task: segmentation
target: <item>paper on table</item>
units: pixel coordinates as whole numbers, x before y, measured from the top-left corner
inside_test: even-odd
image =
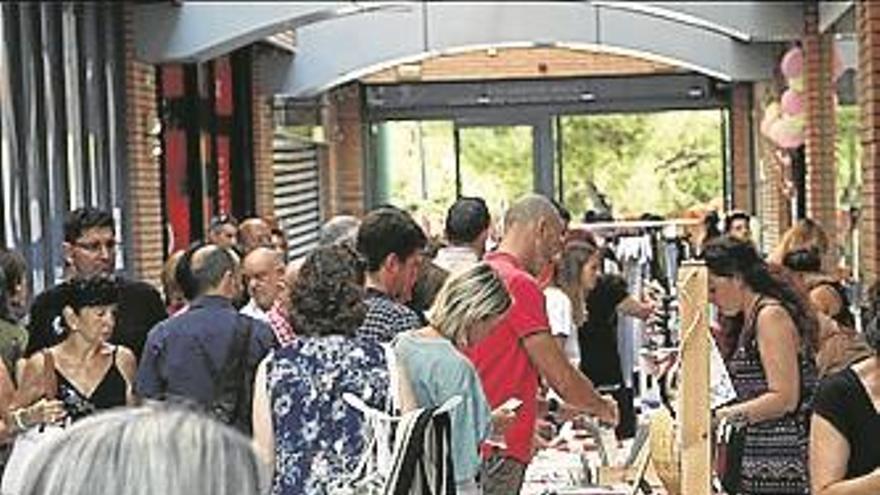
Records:
[[[710,408],[714,410],[719,407],[736,399],[737,395],[733,386],[729,373],[714,339],[710,338],[711,345],[710,348]]]

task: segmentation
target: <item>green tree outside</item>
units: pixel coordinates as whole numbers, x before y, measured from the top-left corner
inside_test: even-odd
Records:
[[[722,193],[721,111],[716,110],[561,117],[563,176],[563,202],[578,219],[588,208],[602,208],[600,197],[604,196],[617,217],[631,217],[647,212],[669,216],[720,197]],[[427,218],[435,235],[442,231],[442,218],[455,196],[455,156],[452,122],[393,122],[384,124],[391,137],[391,200]],[[529,127],[464,127],[460,132],[462,190],[464,194],[484,196],[497,216],[510,201],[532,189],[533,180],[531,131]]]
[[[564,203],[578,216],[588,209],[601,210],[610,205],[614,216],[631,217],[647,212],[668,216],[719,197],[722,192],[721,116],[719,111],[681,111],[660,113],[566,117],[562,119],[564,178]]]

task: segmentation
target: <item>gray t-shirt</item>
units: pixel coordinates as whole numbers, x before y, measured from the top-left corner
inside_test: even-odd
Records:
[[[447,339],[417,336],[408,331],[398,335],[395,341],[395,349],[399,364],[406,374],[419,407],[438,407],[455,394],[461,396],[462,402],[451,412],[452,428],[452,445],[456,482],[473,481],[479,472],[480,464],[479,445],[490,433],[491,413],[477,373],[472,364]]]

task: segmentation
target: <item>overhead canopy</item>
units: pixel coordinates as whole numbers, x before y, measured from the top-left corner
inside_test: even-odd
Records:
[[[151,63],[204,61],[293,28],[297,30],[297,56],[279,58],[266,64],[273,89],[283,96],[307,97],[381,69],[434,56],[485,47],[526,46],[556,46],[626,54],[671,64],[725,81],[752,81],[770,78],[779,56],[780,43],[801,38],[803,26],[803,2],[773,1],[713,2],[651,2],[595,0],[579,2],[358,2],[354,1],[237,3],[215,2],[166,2],[135,5],[134,34],[137,57]],[[853,1],[819,2],[820,29],[838,29],[852,17]]]
[[[384,2],[360,3],[351,1],[317,2],[257,2],[253,3],[223,2],[165,2],[134,5],[133,25],[136,54],[138,58],[150,63],[181,62],[201,62],[227,53],[275,34],[322,20],[384,8]]]
[[[803,6],[801,2],[747,1],[731,2],[677,2],[601,1],[596,0],[589,3],[600,8],[604,7],[634,12],[691,25],[726,35],[743,42],[757,42],[784,41],[798,38],[802,33]]]
[[[778,57],[779,45],[753,41],[772,37],[799,36],[802,28],[802,5],[790,2],[744,2],[740,4],[667,4],[636,2],[470,3],[437,3],[405,4],[398,8],[327,20],[297,30],[298,53],[288,70],[279,92],[294,97],[310,96],[346,81],[392,65],[419,60],[440,54],[488,46],[561,46],[624,53],[673,64],[726,81],[750,81],[770,78]]]

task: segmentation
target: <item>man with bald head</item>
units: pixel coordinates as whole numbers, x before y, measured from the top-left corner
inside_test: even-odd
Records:
[[[273,248],[260,246],[254,249],[245,256],[243,263],[243,271],[247,292],[250,297],[249,303],[241,309],[241,313],[259,320],[268,322],[267,314],[276,303],[283,288],[285,267],[280,253]]]
[[[487,398],[493,411],[510,399],[518,399],[522,404],[516,411],[516,418],[505,434],[506,448],[490,450],[485,472],[489,474],[483,485],[484,494],[519,494],[525,470],[532,457],[532,443],[538,411],[537,396],[540,378],[544,377],[548,383],[571,408],[596,415],[602,421],[613,424],[617,422],[617,405],[613,400],[599,395],[586,377],[572,366],[550,332],[543,293],[534,278],[562,248],[565,225],[553,203],[541,195],[528,195],[515,202],[507,212],[504,221],[504,236],[495,252],[485,255],[484,260],[493,267],[504,281],[513,301],[511,308],[493,327],[483,339],[474,343],[465,351],[477,370]]]
[[[273,243],[271,227],[267,221],[258,217],[253,217],[244,220],[238,227],[238,245],[243,255],[246,255],[258,247],[272,247]]]
[[[140,397],[163,400],[172,397],[185,397],[202,405],[218,419],[245,432],[250,432],[250,388],[257,365],[274,344],[274,337],[267,324],[238,313],[231,303],[241,290],[238,258],[227,249],[210,244],[196,250],[191,257],[191,272],[197,295],[186,312],[156,325],[149,333],[136,379],[136,392]]]
[[[286,269],[282,260],[284,256],[278,250],[268,247],[257,247],[245,256],[243,263],[243,270],[246,288],[251,300],[239,311],[243,314],[269,324],[272,329],[276,339],[280,345],[286,345],[293,341],[293,331],[286,318],[287,310],[286,303],[283,299],[287,297]]]

